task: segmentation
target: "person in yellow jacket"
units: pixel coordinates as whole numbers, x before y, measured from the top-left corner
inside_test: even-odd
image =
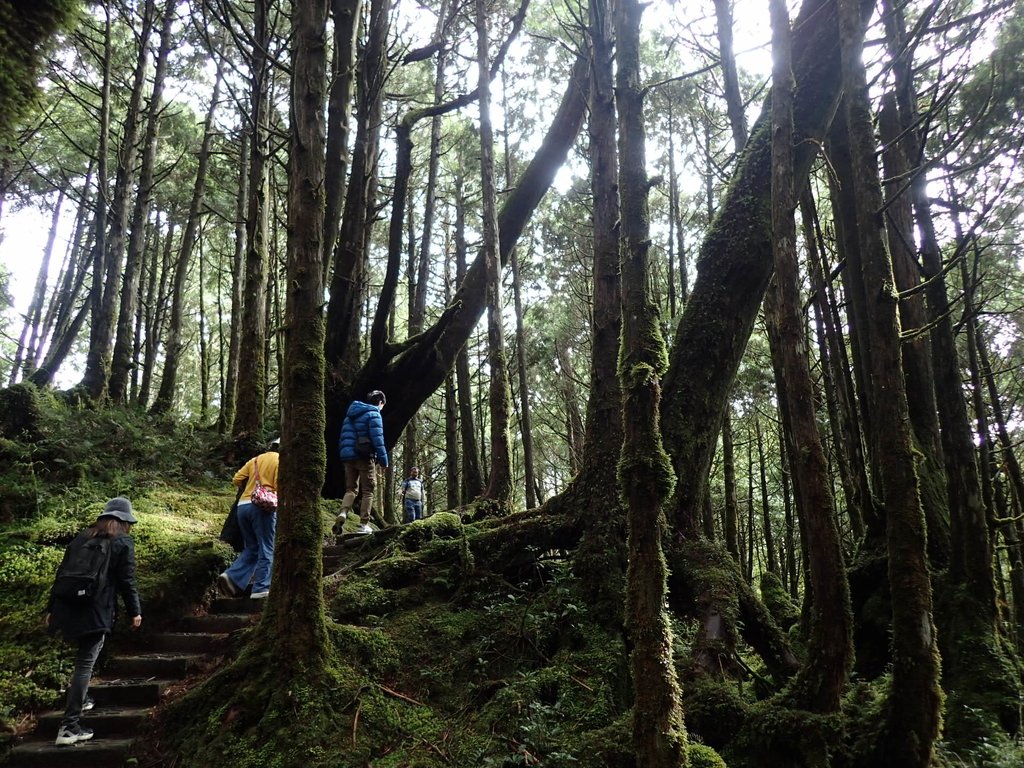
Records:
[[[252,580],[251,599],[264,599],[269,595],[276,529],[276,509],[266,510],[252,503],[252,496],[258,483],[276,493],[278,481],[279,445],[277,439],[271,443],[269,450],[249,460],[234,476],[233,483],[237,488],[244,486],[237,509],[238,520],[244,540],[244,548],[230,567],[218,576],[217,585],[222,594],[233,597],[242,595]]]

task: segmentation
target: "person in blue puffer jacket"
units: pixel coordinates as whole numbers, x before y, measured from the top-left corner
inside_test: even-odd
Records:
[[[339,439],[339,456],[344,465],[346,490],[342,502],[342,515],[346,516],[351,513],[357,494],[361,493],[359,533],[372,533],[369,523],[371,507],[376,485],[376,464],[387,467],[389,462],[384,438],[383,423],[380,412],[386,402],[385,394],[379,390],[373,390],[366,396],[365,401],[355,400],[348,407],[342,426]]]

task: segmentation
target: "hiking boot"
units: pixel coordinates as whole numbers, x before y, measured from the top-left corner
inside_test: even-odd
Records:
[[[268,597],[270,591],[261,591],[259,592],[254,592],[250,594],[250,599],[264,599]]]
[[[218,577],[216,582],[218,591],[226,597],[237,597],[239,593],[239,590],[227,575],[226,573],[221,573]]]
[[[91,710],[95,707],[95,701],[91,697],[87,696],[86,697],[82,707],[82,711],[85,712]]]
[[[93,738],[94,732],[90,729],[77,725],[72,727],[61,726],[55,741],[55,746],[64,746],[73,745],[79,742],[89,740]]]

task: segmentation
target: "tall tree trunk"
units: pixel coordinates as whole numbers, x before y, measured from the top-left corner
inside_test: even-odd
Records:
[[[327,313],[326,360],[328,366],[329,392],[328,401],[335,399],[329,394],[348,389],[359,366],[359,339],[363,316],[362,307],[370,229],[375,214],[377,182],[377,161],[383,93],[387,72],[386,49],[390,0],[371,0],[369,28],[364,52],[360,58],[357,83],[358,122],[351,160],[351,170],[339,240],[334,254]],[[336,415],[333,408],[328,419],[331,444],[335,442],[344,410],[344,405]],[[386,388],[383,383],[375,382],[367,389]],[[333,451],[328,460],[330,468],[335,458]],[[366,393],[359,391],[354,393],[357,397]],[[337,429],[331,428],[337,421]]]
[[[223,398],[218,424],[219,432],[231,432],[234,423],[238,383],[239,364],[242,342],[242,310],[244,299],[242,293],[246,251],[246,208],[248,197],[249,167],[247,162],[251,132],[248,126],[244,126],[239,137],[238,185],[235,208],[234,247],[231,265],[230,312],[230,324],[228,350],[228,359],[225,375]]]
[[[160,389],[151,409],[152,413],[163,414],[171,410],[177,389],[177,379],[183,344],[181,339],[185,300],[185,285],[192,254],[196,244],[200,226],[210,157],[210,150],[214,134],[214,117],[218,106],[223,70],[219,65],[205,121],[203,138],[198,157],[198,164],[195,184],[175,270],[171,299],[171,313],[164,365]]]
[[[672,467],[662,445],[659,427],[660,378],[668,362],[655,303],[650,293],[648,194],[644,144],[643,93],[640,81],[639,35],[642,6],[634,0],[623,0],[615,5],[614,20],[618,54],[615,92],[618,119],[622,254],[622,338],[618,369],[623,392],[624,439],[618,476],[627,508],[629,564],[628,568],[625,625],[630,644],[630,661],[635,693],[631,724],[637,768],[675,768],[686,764],[686,736],[672,655],[673,635],[665,608],[667,570],[662,545],[663,507],[673,488]]]
[[[867,337],[871,347],[870,402],[878,424],[887,428],[874,430],[873,445],[878,461],[886,520],[889,583],[892,603],[892,685],[885,713],[885,731],[878,744],[877,759],[880,766],[930,766],[940,725],[941,694],[926,545],[925,522],[919,495],[908,423],[908,409],[903,382],[899,324],[891,263],[884,244],[876,212],[882,207],[866,78],[862,61],[864,26],[857,0],[839,0],[840,34],[846,119],[850,145],[861,263],[847,266],[862,271],[868,323]]]
[[[596,615],[609,626],[621,632],[627,557],[622,515],[612,513],[621,497],[615,470],[622,448],[623,435],[621,382],[609,373],[617,368],[621,330],[621,293],[619,244],[618,151],[616,141],[613,20],[610,0],[590,0],[588,7],[590,68],[588,131],[592,205],[591,221],[593,256],[590,376],[590,391],[586,407],[582,465],[567,494],[575,499],[586,527],[574,558],[573,569],[586,589]]]
[[[529,384],[526,357],[526,339],[525,322],[521,292],[521,278],[517,250],[513,249],[511,258],[513,294],[516,324],[516,362],[519,390],[519,408],[520,412],[522,447],[524,466],[525,500],[527,510],[538,506],[535,482],[534,453],[533,448],[531,411],[529,399]]]
[[[733,46],[733,0],[714,0],[717,23],[717,33],[726,104],[736,153],[741,152],[748,138],[743,102],[739,87],[739,81]]]
[[[942,569],[949,563],[951,546],[950,517],[950,500],[945,486],[943,452],[936,394],[936,380],[928,334],[924,332],[929,323],[921,287],[921,266],[918,262],[914,242],[914,225],[910,194],[904,190],[905,181],[912,174],[900,137],[903,131],[894,94],[885,94],[879,116],[880,138],[884,148],[882,156],[886,176],[892,180],[886,200],[886,220],[889,250],[892,256],[896,288],[900,292],[899,311],[905,340],[903,344],[904,374],[910,418],[916,445],[923,457],[919,468],[920,488],[928,526],[928,545],[931,562],[935,569]]]
[[[839,360],[845,347],[833,311],[834,305],[829,288],[825,281],[818,231],[815,225],[814,202],[808,189],[799,198],[804,237],[813,293],[811,303],[814,313],[820,365],[832,438],[833,449],[846,503],[846,510],[855,543],[859,544],[865,535],[864,508],[871,498],[863,458],[863,448],[858,424],[852,413],[852,393],[848,384],[847,368]]]
[[[584,424],[579,409],[579,401],[572,357],[566,342],[556,337],[554,341],[555,349],[555,356],[560,372],[559,383],[564,402],[566,445],[568,456],[570,474],[576,474],[580,469],[584,453]]]
[[[800,458],[791,465],[801,518],[810,576],[809,593],[814,605],[807,659],[790,688],[789,701],[815,712],[838,712],[853,658],[852,611],[826,458],[813,407],[815,401],[801,307],[799,266],[797,259],[795,214],[796,198],[793,174],[793,91],[790,23],[784,0],[770,0],[774,60],[772,98],[773,131],[772,150],[772,221],[776,287],[766,302],[769,326],[774,327],[784,380],[777,383],[786,407],[781,409],[785,431],[788,437],[786,454]]]
[[[485,497],[498,502],[499,506],[506,508],[511,504],[512,488],[511,445],[509,427],[511,406],[507,359],[505,351],[501,275],[501,261],[498,251],[497,207],[494,174],[493,139],[490,111],[490,84],[488,15],[484,0],[476,0],[477,58],[481,155],[480,164],[482,195],[483,245],[487,276],[487,307],[490,426],[489,442],[491,464]]]
[[[282,376],[282,445],[280,483],[281,506],[275,544],[273,585],[263,623],[273,628],[274,656],[284,668],[285,679],[312,674],[324,666],[329,645],[321,578],[322,518],[319,505],[326,460],[323,438],[325,425],[323,340],[324,336],[323,294],[325,134],[324,107],[326,96],[326,30],[327,0],[294,0],[293,9],[292,111],[289,173],[287,262],[284,361]]]
[[[723,455],[724,499],[723,527],[725,547],[739,562],[740,556],[740,549],[737,534],[738,508],[736,490],[736,478],[731,409],[727,407],[723,418],[722,431]]]
[[[761,507],[763,526],[763,534],[766,551],[767,571],[775,575],[779,575],[779,569],[775,549],[775,539],[770,510],[767,476],[767,458],[765,452],[763,432],[759,418],[755,417],[755,436],[758,455],[759,469],[759,482],[761,497]]]
[[[171,30],[175,15],[176,0],[168,0],[164,8],[159,44],[154,63],[153,89],[150,97],[139,172],[138,191],[135,200],[131,220],[129,239],[122,280],[121,299],[116,326],[109,384],[109,393],[112,403],[123,404],[128,400],[128,387],[131,371],[138,365],[133,356],[135,324],[140,297],[140,283],[145,242],[154,184],[158,128],[163,108],[162,96],[169,54],[174,42],[171,37]]]
[[[235,417],[232,426],[232,438],[237,443],[257,447],[261,442],[265,409],[266,369],[264,351],[266,336],[265,310],[268,261],[268,229],[269,213],[267,205],[270,141],[270,66],[267,53],[270,39],[269,18],[270,0],[254,0],[253,13],[252,47],[250,61],[250,112],[248,119],[251,131],[246,222],[246,250],[241,329],[243,342],[239,354]]]
[[[82,385],[94,401],[107,396],[112,362],[112,352],[120,293],[118,289],[125,257],[126,240],[137,159],[141,106],[146,77],[150,38],[155,20],[155,0],[145,0],[139,37],[137,59],[132,88],[123,122],[123,132],[112,200],[108,214],[108,231],[106,241],[103,294],[99,310],[93,314],[89,348]]]
[[[157,355],[161,340],[166,309],[167,288],[172,272],[172,252],[176,227],[173,211],[167,218],[167,231],[161,248],[157,247],[153,248],[153,265],[147,292],[147,309],[145,321],[143,369],[137,404],[141,408],[145,408],[149,401],[150,392],[155,370]]]
[[[110,106],[112,67],[111,12],[109,6],[105,8],[104,37],[101,71],[102,83],[100,93],[100,115],[98,128],[97,169],[94,228],[91,259],[92,265],[92,285],[89,295],[89,303],[92,319],[85,375],[82,383],[90,397],[97,399],[102,395],[107,383],[106,341],[103,337],[104,329],[113,319],[112,308],[109,303],[115,299],[113,290],[106,291],[108,255],[107,232],[111,212],[108,185],[108,160],[110,137]]]
[[[352,98],[355,85],[357,42],[363,6],[362,0],[330,0],[334,22],[333,57],[328,104],[328,127],[325,177],[326,199],[324,218],[324,281],[330,274],[332,258],[337,243],[344,195],[344,184],[349,165],[348,149],[352,111]]]
[[[770,222],[770,126],[763,112],[734,173],[734,181],[703,243],[697,279],[671,346],[670,366],[663,385],[662,431],[676,470],[677,490],[670,521],[680,541],[699,536],[701,500],[731,384],[746,345],[772,269]],[[821,137],[828,125],[839,90],[834,6],[825,0],[806,0],[794,29],[794,69],[797,81],[794,109],[795,146],[794,183],[800,185],[808,173],[817,143],[810,137]],[[740,222],[761,225],[737,227]]]

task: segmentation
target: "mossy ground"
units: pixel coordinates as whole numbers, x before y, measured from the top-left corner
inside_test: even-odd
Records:
[[[36,712],[56,705],[71,668],[72,654],[69,646],[45,632],[44,617],[49,588],[65,547],[78,531],[94,521],[107,499],[118,494],[131,498],[139,523],[133,531],[138,563],[138,583],[143,605],[144,633],[200,602],[214,575],[232,553],[215,539],[232,499],[226,467],[221,472],[210,458],[219,439],[124,410],[91,410],[66,406],[53,395],[41,393],[28,385],[0,391],[0,469],[0,656],[0,726],[6,738],[27,725]],[[126,631],[122,618],[110,647],[116,647],[119,633]]]
[[[570,511],[553,506],[544,513],[495,518],[445,513],[368,538],[350,548],[340,571],[326,579],[327,644],[315,665],[291,665],[286,675],[256,626],[236,638],[237,656],[171,707],[155,729],[143,756],[152,764],[351,768],[561,766],[633,768],[627,652],[614,611],[599,608],[592,599],[593,570],[578,562],[579,524]],[[133,500],[141,523],[135,529],[146,630],[208,598],[213,576],[232,556],[215,538],[232,498],[229,480],[236,463],[220,461],[228,450],[217,436],[118,410],[86,411],[30,391],[18,394],[32,405],[32,418],[0,426],[0,477],[4,522],[0,529],[0,714],[9,733],[20,719],[56,702],[68,671],[68,650],[41,630],[42,606],[64,544],[94,518],[108,497],[122,493]],[[747,679],[717,682],[687,669],[698,634],[694,619],[675,616],[675,658],[681,674],[691,767],[704,768],[736,768],[785,764],[861,768],[876,736],[888,684],[885,675],[854,684],[838,715],[823,717],[772,705],[780,686],[738,637],[734,639]],[[937,767],[1018,766],[1024,749],[1008,737],[938,744]],[[736,610],[730,574],[709,549],[697,547],[679,562],[698,601],[716,598],[726,612]]]

